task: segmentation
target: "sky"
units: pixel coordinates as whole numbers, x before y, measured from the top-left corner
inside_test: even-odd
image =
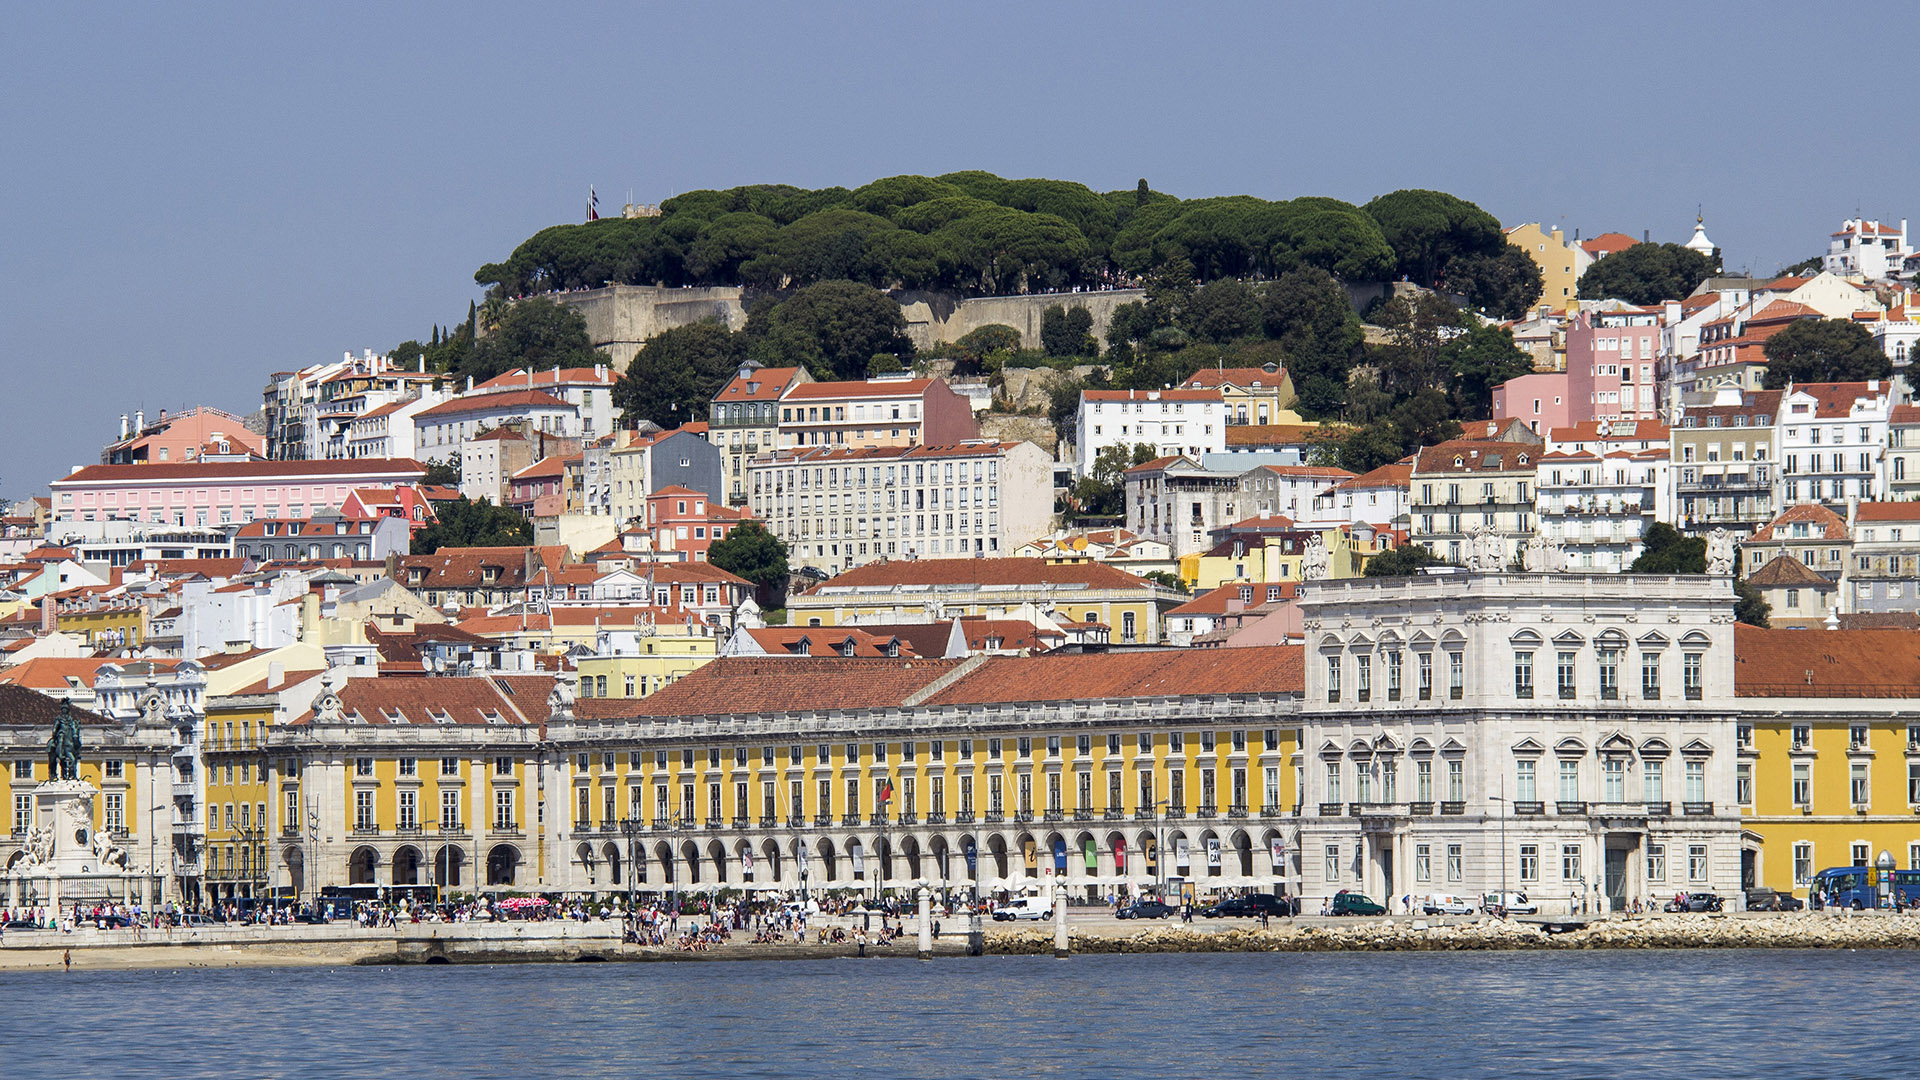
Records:
[[[1357,202],[1403,187],[1437,188],[1473,201],[1504,221],[1685,241],[1699,207],[1730,268],[1765,273],[1820,252],[1844,217],[1920,218],[1907,202],[1920,153],[1905,75],[1883,77],[1888,9],[1848,4],[1263,3],[792,4],[739,0],[726,4],[316,4],[37,4],[10,9],[0,44],[0,497],[22,498],[97,456],[125,413],[211,404],[243,415],[258,409],[268,374],[395,344],[465,318],[475,272],[545,225],[581,220],[590,184],[604,212],[694,189],[761,183],[852,187],[882,176],[970,169],[1080,181],[1101,192],[1148,182],[1179,197],[1327,195]]]

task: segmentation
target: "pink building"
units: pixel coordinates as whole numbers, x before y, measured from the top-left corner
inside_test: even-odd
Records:
[[[654,559],[665,561],[705,561],[708,550],[714,542],[723,539],[738,525],[750,518],[744,509],[731,509],[714,502],[707,494],[678,485],[669,485],[647,496],[646,527],[651,534]]]
[[[1575,317],[1566,334],[1568,393],[1572,422],[1596,419],[1656,419],[1659,413],[1656,380],[1663,308],[1624,307],[1614,311],[1584,311]]]
[[[162,410],[155,422],[148,424],[142,411],[131,420],[124,413],[121,418],[120,438],[102,449],[101,464],[133,464],[193,461],[204,453],[220,457],[231,455],[264,456],[264,437],[247,429],[243,418],[213,407],[201,406],[180,413],[170,414]]]
[[[250,521],[256,518],[300,518],[345,504],[356,488],[416,484],[424,477],[425,467],[411,459],[364,458],[331,460],[191,462],[87,466],[50,483],[54,520],[62,523],[119,520],[180,525],[205,526]]]
[[[1568,426],[1572,421],[1572,413],[1568,375],[1565,371],[1529,374],[1512,379],[1493,388],[1491,415],[1496,418],[1520,419],[1535,433],[1544,435],[1556,428]]]

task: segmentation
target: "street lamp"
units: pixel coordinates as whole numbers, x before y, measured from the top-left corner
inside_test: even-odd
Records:
[[[1155,855],[1157,875],[1159,880],[1160,903],[1167,903],[1167,886],[1165,836],[1165,809],[1170,806],[1170,799],[1159,799],[1153,805],[1156,815],[1156,850]]]
[[[635,863],[634,858],[635,838],[641,824],[636,818],[628,817],[620,820],[620,826],[625,836],[627,861],[626,871],[627,897],[623,933],[624,939],[631,943],[637,942],[637,925],[635,913]]]
[[[161,889],[160,885],[161,877],[156,861],[156,833],[154,817],[159,811],[170,809],[170,804],[161,804],[149,807],[149,858],[148,863],[150,875],[152,879],[149,900],[150,906],[157,906],[160,899]]]
[[[1500,775],[1499,794],[1490,798],[1500,805],[1500,842],[1501,890],[1499,907],[1504,908],[1507,900],[1508,874],[1508,866],[1509,856],[1506,837],[1506,825],[1508,801],[1504,796],[1504,772]]]

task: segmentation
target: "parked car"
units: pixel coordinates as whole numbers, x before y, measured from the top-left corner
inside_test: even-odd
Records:
[[[292,917],[293,924],[310,925],[327,925],[331,920],[321,911],[301,911],[295,913]]]
[[[1475,910],[1473,904],[1464,898],[1450,894],[1436,893],[1420,898],[1421,912],[1426,915],[1472,915]]]
[[[25,931],[36,931],[43,928],[30,919],[13,919],[5,923],[4,930],[16,932]]]
[[[1202,914],[1207,917],[1257,917],[1263,915],[1275,917],[1283,917],[1298,914],[1298,901],[1291,897],[1283,897],[1267,893],[1258,893],[1227,898],[1204,910]]]
[[[1386,915],[1388,910],[1382,905],[1374,902],[1362,894],[1341,890],[1332,897],[1331,914],[1337,916],[1354,915],[1358,916],[1377,915]]]
[[[1805,904],[1790,892],[1784,893],[1762,887],[1745,890],[1746,909],[1750,911],[1798,911],[1804,909]]]
[[[1538,907],[1522,892],[1511,892],[1499,893],[1484,894],[1481,901],[1481,910],[1486,913],[1492,913],[1496,910],[1501,910],[1508,914],[1538,914]]]
[[[1153,919],[1166,918],[1175,914],[1175,909],[1167,904],[1154,900],[1136,900],[1120,909],[1115,916],[1120,919]]]
[[[1710,892],[1695,892],[1697,893],[1678,894],[1664,904],[1664,910],[1669,913],[1688,912],[1698,913],[1703,912],[1722,912],[1724,902],[1722,898]]]
[[[189,928],[207,928],[219,925],[216,920],[204,914],[192,913],[185,913],[178,916],[177,921],[178,926]]]

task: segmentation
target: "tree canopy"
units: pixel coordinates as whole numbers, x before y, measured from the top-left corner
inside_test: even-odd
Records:
[[[611,390],[611,401],[629,425],[644,420],[671,429],[684,422],[707,420],[711,401],[737,370],[746,353],[743,337],[730,331],[723,323],[711,320],[669,329],[648,339]]]
[[[1100,194],[1073,181],[1008,178],[967,170],[936,177],[906,175],[882,178],[851,190],[836,187],[812,191],[782,184],[688,191],[662,201],[658,217],[613,218],[542,228],[502,261],[481,266],[474,277],[496,299],[607,285],[731,285],[786,289],[842,278],[883,289],[926,288],[981,295],[1112,284],[1143,278],[1168,261],[1185,259],[1201,282],[1237,277],[1272,278],[1301,267],[1315,267],[1348,281],[1386,281],[1398,271],[1431,285],[1455,256],[1500,253],[1498,222],[1469,202],[1438,192],[1404,191],[1382,196],[1362,208],[1336,199],[1310,196],[1276,202],[1245,195],[1180,200],[1145,185]]]
[[[509,508],[497,506],[487,499],[472,501],[463,496],[454,501],[438,503],[435,507],[436,521],[420,531],[412,538],[410,552],[416,555],[431,554],[442,548],[531,545],[533,538],[531,523],[519,513]]]
[[[1500,319],[1519,319],[1526,316],[1542,296],[1544,279],[1538,264],[1523,249],[1511,244],[1503,244],[1501,252],[1491,254],[1477,252],[1457,257],[1448,264],[1443,286],[1449,291],[1462,295],[1470,307]]]
[[[1677,244],[1639,243],[1599,259],[1582,274],[1576,292],[1580,299],[1619,299],[1635,305],[1651,305],[1688,296],[1705,280],[1720,269],[1712,258]]]
[[[1642,552],[1627,569],[1630,574],[1704,574],[1706,570],[1706,540],[1702,537],[1685,538],[1671,524],[1656,522],[1648,527],[1642,537]]]
[[[578,311],[541,297],[503,307],[491,329],[463,351],[442,350],[448,373],[457,378],[471,377],[478,383],[517,368],[545,370],[555,367],[590,367],[608,362],[608,356],[592,347],[583,316]]]
[[[1366,561],[1362,576],[1371,577],[1407,576],[1417,573],[1424,567],[1452,565],[1421,544],[1408,543],[1374,555]]]
[[[1765,341],[1763,350],[1768,362],[1765,379],[1766,389],[1782,389],[1790,383],[1857,381],[1891,377],[1892,363],[1864,327],[1849,320],[1833,319],[1803,319],[1787,325]]]
[[[789,575],[788,547],[758,521],[748,520],[733,528],[726,537],[712,544],[707,553],[707,562],[755,584],[759,605],[770,610],[784,605],[784,592]]]
[[[866,378],[876,355],[886,354],[905,360],[914,357],[914,344],[905,336],[906,322],[899,304],[873,287],[846,280],[832,280],[804,287],[781,299],[764,301],[751,310],[744,332],[748,355],[770,366],[806,365],[813,377],[821,380]]]

